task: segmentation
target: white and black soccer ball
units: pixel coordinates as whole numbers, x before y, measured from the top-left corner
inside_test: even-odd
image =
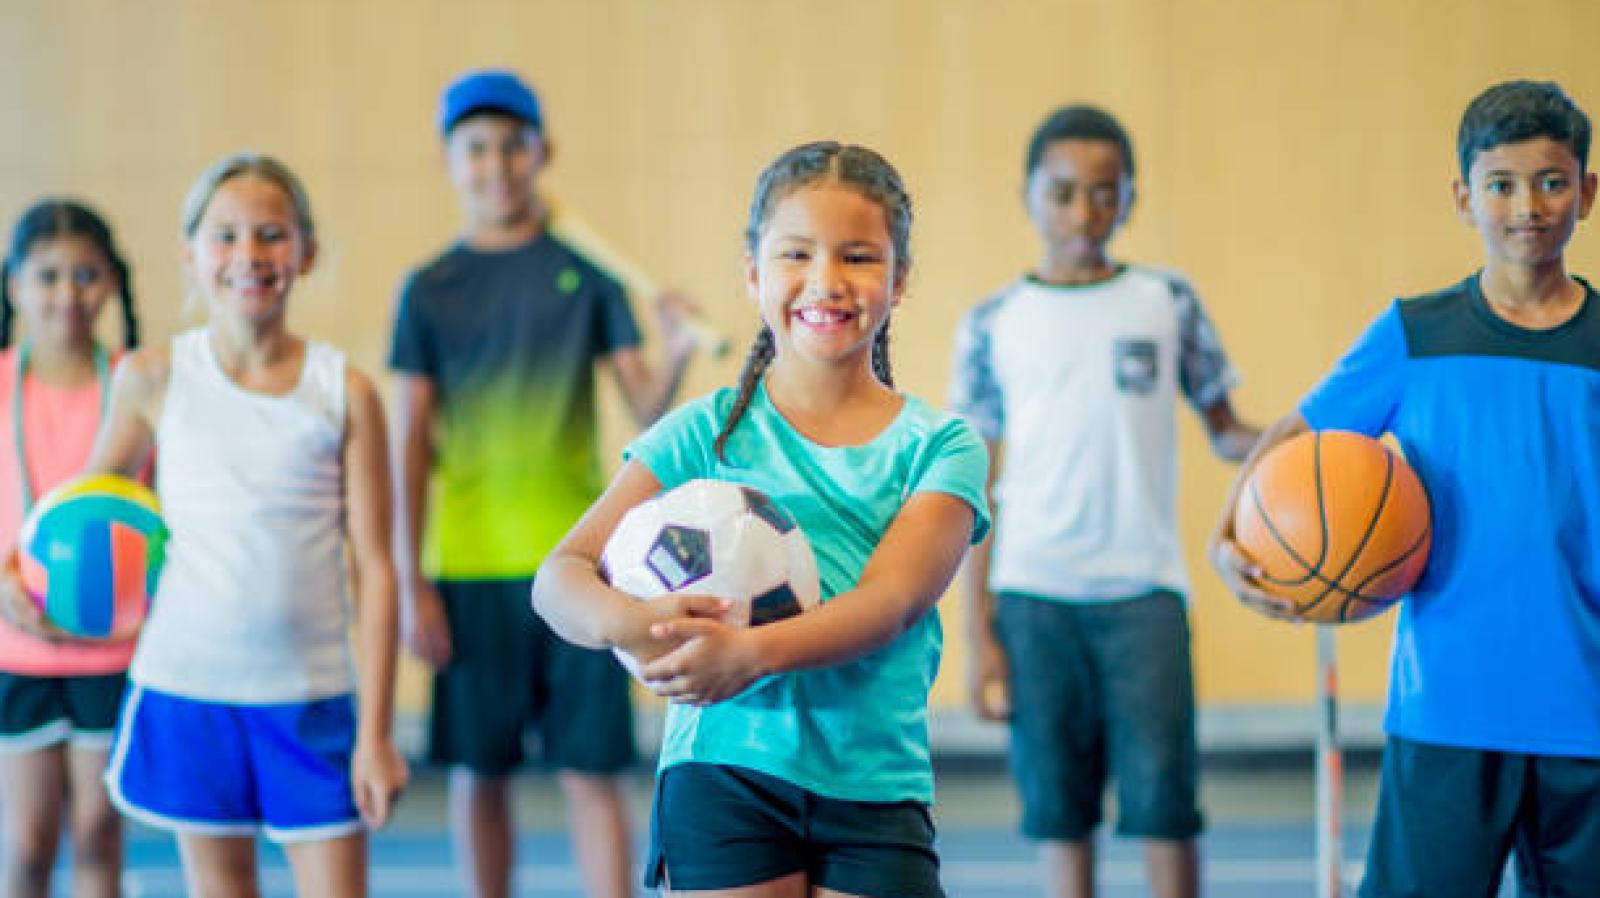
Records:
[[[788,618],[816,606],[820,601],[820,586],[811,546],[795,520],[767,495],[752,487],[716,480],[690,480],[631,509],[621,520],[602,552],[600,573],[614,589],[644,600],[677,593],[704,595],[730,600],[731,606],[724,619],[735,626],[755,626]]]

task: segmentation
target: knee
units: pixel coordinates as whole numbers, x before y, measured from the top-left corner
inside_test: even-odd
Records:
[[[24,826],[18,825],[10,828],[5,835],[4,846],[6,878],[14,882],[23,882],[35,885],[48,883],[58,847],[58,836],[54,829],[44,826]]]
[[[615,775],[586,773],[567,770],[557,772],[557,781],[565,797],[570,801],[592,802],[620,800],[622,795],[621,779]]]
[[[74,821],[73,834],[73,855],[75,865],[81,868],[106,868],[118,866],[121,859],[121,821],[114,810],[107,806],[89,816]]]

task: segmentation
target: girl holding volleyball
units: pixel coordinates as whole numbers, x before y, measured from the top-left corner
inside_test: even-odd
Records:
[[[255,837],[259,832],[283,845],[301,895],[352,896],[366,894],[365,825],[382,825],[408,772],[390,740],[396,637],[395,583],[388,545],[390,514],[382,409],[372,383],[332,347],[288,332],[284,318],[291,289],[311,268],[318,248],[309,203],[299,179],[273,158],[243,153],[222,160],[202,174],[184,202],[185,269],[208,306],[209,324],[132,355],[119,370],[90,469],[127,474],[160,447],[157,491],[170,534],[162,577],[129,672],[130,686],[106,777],[113,800],[126,814],[177,833],[190,895],[231,897],[258,895]],[[352,603],[357,620],[360,668],[353,662],[347,636]]]
[[[947,587],[968,545],[987,531],[985,447],[968,425],[894,389],[887,351],[889,318],[902,299],[909,267],[910,200],[898,175],[880,155],[862,147],[823,142],[795,147],[770,164],[757,184],[746,235],[746,286],[763,322],[737,386],[681,406],[635,441],[610,487],[547,559],[534,586],[534,606],[562,636],[583,646],[616,648],[642,662],[646,684],[670,701],[657,788],[647,882],[669,891],[735,896],[940,896],[929,812],[933,789],[926,730],[926,700],[943,640],[933,605]],[[814,546],[825,603],[807,614],[752,629],[734,628],[716,619],[722,603],[699,596],[642,603],[609,588],[596,571],[599,554],[623,513],[666,488],[707,476],[757,487],[791,512]]]
[[[83,469],[104,409],[112,353],[95,340],[95,323],[111,298],[120,298],[125,346],[138,343],[131,274],[104,219],[88,206],[66,199],[45,199],[27,209],[16,224],[0,278],[0,362],[0,415],[11,424],[0,444],[0,545],[15,545],[22,522],[38,497]],[[0,787],[4,840],[2,893],[9,898],[47,896],[65,816],[73,844],[72,895],[117,896],[122,854],[120,820],[100,783],[132,648],[131,642],[65,643],[54,640],[37,609],[9,577],[0,580]],[[13,317],[23,325],[21,341],[12,346]]]

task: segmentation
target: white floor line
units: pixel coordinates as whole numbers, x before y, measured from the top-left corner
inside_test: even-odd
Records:
[[[1313,883],[1314,871],[1311,857],[1299,858],[1228,859],[1202,862],[1204,881],[1213,888],[1234,885],[1300,885]],[[942,878],[946,886],[956,891],[986,887],[1024,887],[1039,881],[1039,865],[1030,861],[956,861],[942,864]],[[370,872],[370,889],[373,895],[394,896],[453,893],[460,884],[452,867],[436,865],[402,866],[384,863]],[[576,868],[564,865],[520,865],[517,870],[516,889],[524,894],[570,893],[580,887]],[[129,870],[123,879],[127,898],[162,898],[183,893],[182,871],[175,868]],[[1138,886],[1144,882],[1144,865],[1136,861],[1102,861],[1098,880],[1106,887]],[[292,880],[287,869],[275,867],[262,870],[262,889],[268,894],[292,889]],[[1354,860],[1343,865],[1347,882],[1357,882],[1365,864]]]

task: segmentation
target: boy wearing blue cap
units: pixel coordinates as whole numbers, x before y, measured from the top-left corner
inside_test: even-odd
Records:
[[[668,351],[665,365],[648,363],[624,288],[615,278],[549,231],[549,208],[534,187],[551,151],[539,102],[530,88],[512,71],[482,70],[462,74],[442,95],[438,120],[448,174],[462,203],[467,225],[457,241],[411,274],[400,291],[390,361],[398,381],[397,564],[401,574],[404,633],[410,650],[435,670],[429,759],[450,766],[451,832],[473,896],[495,898],[508,895],[514,848],[508,776],[523,761],[523,732],[532,726],[567,798],[578,859],[591,896],[630,896],[629,830],[618,774],[635,759],[628,679],[609,653],[578,649],[555,637],[528,608],[531,581],[544,555],[598,496],[602,487],[594,392],[596,365],[614,376],[635,421],[647,426],[669,407],[692,350],[683,300],[667,293],[658,300],[660,330]]]

